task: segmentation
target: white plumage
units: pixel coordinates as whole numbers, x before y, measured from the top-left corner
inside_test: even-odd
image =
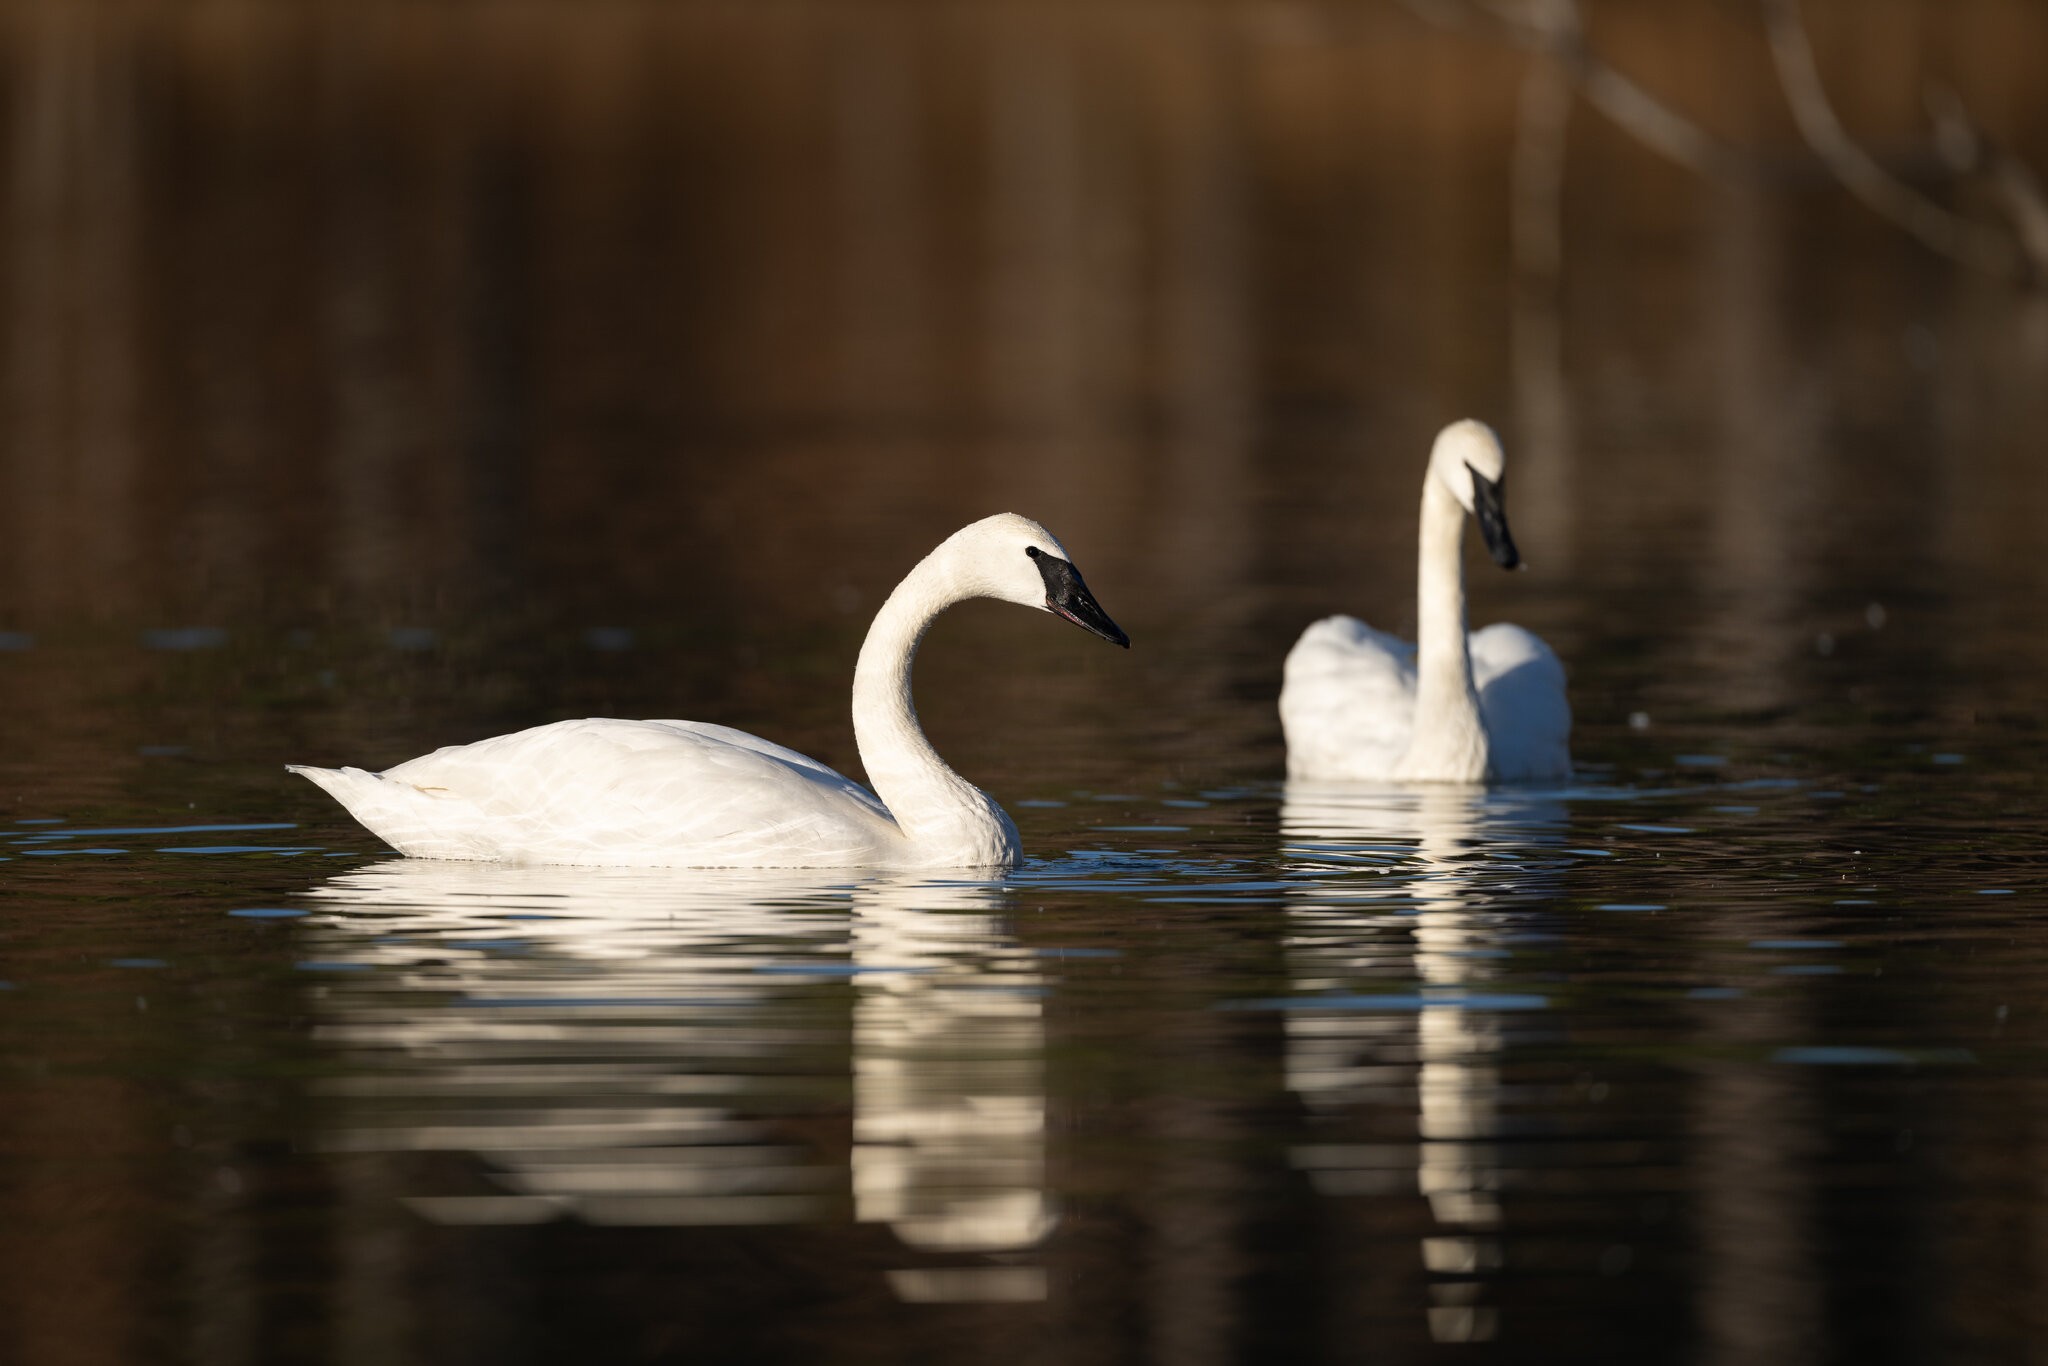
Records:
[[[1290,777],[1297,780],[1483,782],[1550,781],[1570,777],[1570,714],[1563,667],[1546,643],[1521,627],[1499,623],[1467,635],[1461,553],[1464,517],[1477,515],[1495,559],[1508,568],[1519,563],[1500,500],[1504,461],[1497,439],[1483,424],[1467,421],[1448,426],[1436,440],[1424,489],[1418,572],[1418,641],[1414,645],[1342,614],[1323,619],[1306,629],[1286,659],[1280,704]]]
[[[1283,701],[1293,722],[1288,725],[1290,773],[1301,778],[1388,779],[1407,751],[1415,707],[1416,646],[1347,615],[1333,615],[1309,626],[1288,656]],[[1569,776],[1568,739],[1571,721],[1562,663],[1541,639],[1520,626],[1498,622],[1468,635],[1468,646],[1481,724],[1488,741],[1489,776],[1496,781],[1542,780]]]
[[[449,746],[385,770],[293,768],[331,793],[357,820],[405,854],[423,858],[610,865],[663,865],[687,853],[688,864],[710,867],[771,867],[795,850],[817,866],[867,866],[902,839],[886,808],[867,789],[801,754],[731,728],[687,721],[591,718],[558,722],[465,745]]]
[[[331,793],[366,827],[406,855],[427,858],[621,866],[760,867],[1003,867],[1017,861],[1017,830],[996,802],[943,764],[920,730],[910,696],[910,672],[918,642],[939,610],[969,597],[988,596],[1050,611],[1122,645],[1128,642],[1096,603],[1058,542],[1034,521],[1003,513],[957,531],[915,567],[884,604],[864,643],[854,680],[854,730],[874,792],[800,753],[725,726],[677,720],[574,719],[433,752],[381,772],[290,766]]]

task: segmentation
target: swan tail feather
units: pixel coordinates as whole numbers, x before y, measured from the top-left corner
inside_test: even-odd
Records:
[[[302,765],[286,765],[287,770],[305,777],[327,792],[370,832],[407,856],[452,859],[488,859],[496,855],[481,847],[477,837],[461,828],[469,822],[451,821],[449,807],[455,796],[445,789],[426,788],[352,767],[328,769]]]

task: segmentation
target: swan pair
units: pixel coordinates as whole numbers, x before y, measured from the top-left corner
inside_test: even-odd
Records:
[[[873,791],[797,752],[722,725],[673,720],[574,719],[434,752],[381,772],[289,766],[329,792],[365,827],[406,855],[425,858],[603,866],[983,868],[1012,866],[1020,855],[1018,831],[1002,807],[943,763],[920,730],[910,693],[911,666],[922,636],[941,610],[972,597],[989,597],[1048,612],[1127,649],[1129,641],[1096,601],[1064,547],[1038,523],[1002,513],[956,531],[914,567],[877,613],[858,657],[851,696],[855,739]],[[1476,421],[1447,427],[1433,449],[1423,500],[1419,650],[1343,616],[1310,626],[1289,656],[1281,701],[1291,777],[1466,782],[1560,778],[1569,772],[1563,670],[1545,644],[1519,627],[1493,626],[1466,639],[1460,546],[1464,513],[1476,516],[1495,560],[1511,568],[1517,561],[1500,498],[1504,463],[1498,441]]]

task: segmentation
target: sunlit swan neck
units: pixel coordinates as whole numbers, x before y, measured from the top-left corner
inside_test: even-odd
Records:
[[[908,839],[916,843],[987,840],[1015,845],[1014,829],[991,800],[947,766],[928,742],[918,721],[911,695],[911,668],[922,637],[939,611],[976,594],[959,583],[942,548],[922,561],[894,590],[872,623],[858,658],[852,690],[852,717],[857,746],[870,783]]]
[[[1486,778],[1488,758],[1487,736],[1481,721],[1468,646],[1461,548],[1466,511],[1433,472],[1425,481],[1420,520],[1415,711],[1409,749],[1399,764],[1399,775],[1409,779],[1475,783]]]

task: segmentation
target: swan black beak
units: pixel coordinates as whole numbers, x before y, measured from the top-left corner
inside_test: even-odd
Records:
[[[1047,590],[1046,608],[1054,614],[1120,647],[1129,649],[1129,638],[1109,617],[1086,586],[1079,572],[1070,562],[1030,547],[1027,551],[1038,567]]]
[[[1488,481],[1468,464],[1473,486],[1475,515],[1490,556],[1497,564],[1506,569],[1516,569],[1521,561],[1510,532],[1504,505],[1503,479]]]

